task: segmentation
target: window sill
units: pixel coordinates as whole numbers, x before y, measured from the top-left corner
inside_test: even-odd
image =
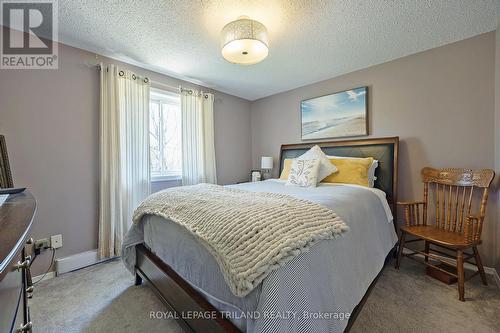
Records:
[[[152,176],[151,178],[151,182],[160,182],[177,181],[182,180],[182,176],[178,175],[173,175],[175,176]]]

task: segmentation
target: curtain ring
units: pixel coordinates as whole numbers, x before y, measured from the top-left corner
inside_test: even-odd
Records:
[[[132,79],[135,80],[136,80],[136,75],[134,74],[132,74]]]
[[[193,91],[192,90],[188,90],[188,92],[191,96],[193,93]]]
[[[123,77],[124,75],[124,71],[122,70],[119,71],[119,76]]]
[[[145,77],[147,78],[144,78],[144,83],[149,83],[149,78]]]
[[[208,97],[208,94],[205,94],[204,97],[206,99],[208,99],[209,95]]]

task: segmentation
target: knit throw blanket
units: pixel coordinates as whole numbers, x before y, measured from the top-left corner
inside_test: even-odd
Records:
[[[144,215],[157,215],[179,224],[196,237],[209,251],[218,263],[227,283],[234,295],[242,297],[251,292],[267,275],[323,239],[332,239],[349,230],[348,226],[332,211],[315,203],[281,194],[253,192],[209,184],[200,184],[164,190],[154,194],[147,198],[136,210],[133,217],[134,223],[138,223]]]

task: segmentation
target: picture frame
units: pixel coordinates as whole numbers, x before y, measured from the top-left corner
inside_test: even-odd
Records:
[[[355,88],[349,89],[333,93],[304,100],[300,102],[301,122],[301,138],[303,141],[351,137],[368,136],[368,86],[363,86]]]
[[[13,181],[9,161],[6,144],[5,137],[2,135],[0,135],[0,188],[13,188]]]

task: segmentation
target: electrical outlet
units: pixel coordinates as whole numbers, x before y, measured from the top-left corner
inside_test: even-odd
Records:
[[[50,242],[49,238],[43,238],[45,239],[40,239],[35,241],[34,245],[34,249],[39,251],[47,249],[50,247]]]
[[[63,245],[62,235],[60,234],[56,235],[54,235],[50,237],[50,243],[52,248],[55,249],[62,247]]]

